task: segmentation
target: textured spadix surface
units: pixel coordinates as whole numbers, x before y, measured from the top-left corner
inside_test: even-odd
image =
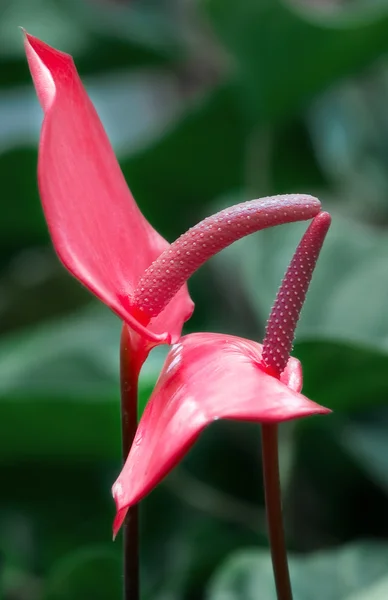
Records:
[[[331,223],[331,215],[326,212],[322,212],[314,218],[303,236],[289,265],[278,292],[267,324],[265,337],[263,343],[263,361],[276,374],[280,374],[286,365],[291,351],[297,324],[320,251]]]
[[[143,312],[150,317],[157,315],[167,304],[170,297],[178,291],[186,280],[209,258],[234,242],[245,236],[266,228],[290,222],[311,219],[320,211],[320,201],[312,196],[301,194],[290,194],[260,198],[232,206],[205,219],[178,238],[145,272],[138,283],[134,300]]]

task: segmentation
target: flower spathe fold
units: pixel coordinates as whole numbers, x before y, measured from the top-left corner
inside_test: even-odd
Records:
[[[75,68],[72,57],[51,47],[25,32],[25,49],[36,91],[44,112],[44,118],[39,147],[38,170],[38,184],[44,212],[54,246],[61,261],[70,272],[129,325],[138,334],[152,345],[158,343],[168,343],[179,338],[184,321],[191,316],[194,306],[189,296],[187,288],[184,284],[162,313],[152,320],[144,320],[131,306],[131,297],[141,275],[169,245],[148,222],[141,213],[127,185],[102,124]]]
[[[112,489],[117,511],[113,529],[116,536],[130,506],[142,499],[184,456],[207,425],[218,419],[229,419],[251,421],[262,423],[276,423],[313,415],[329,413],[331,411],[313,402],[300,393],[302,386],[302,370],[298,359],[290,358],[285,369],[279,378],[272,376],[262,361],[262,345],[239,337],[212,333],[197,333],[187,335],[171,348],[160,376],[142,417],[130,452],[124,467]]]

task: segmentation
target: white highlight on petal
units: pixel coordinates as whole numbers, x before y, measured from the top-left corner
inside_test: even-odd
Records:
[[[176,369],[181,361],[181,357],[178,353],[170,362],[166,370],[166,374],[169,374]]]
[[[119,499],[123,494],[123,489],[121,483],[118,481],[116,481],[112,487],[112,494],[115,499]]]
[[[166,374],[170,374],[177,368],[180,363],[182,359],[183,344],[178,343],[174,345],[173,345],[171,350],[169,354],[170,358],[170,361],[166,370]]]
[[[42,107],[45,112],[49,110],[55,97],[56,89],[53,78],[48,68],[46,67],[30,44],[27,37],[25,35],[25,47],[27,58],[33,78],[34,83],[39,100]]]

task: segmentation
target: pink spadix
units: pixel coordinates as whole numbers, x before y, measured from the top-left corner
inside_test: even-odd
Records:
[[[291,352],[296,328],[299,317],[319,254],[331,222],[331,218],[328,212],[321,212],[311,223],[297,248],[284,277],[278,292],[267,324],[265,337],[263,343],[263,363],[272,370],[275,375],[279,376],[286,366]]]
[[[234,242],[254,232],[273,226],[312,218],[320,211],[320,202],[312,196],[299,194],[293,194],[261,198],[239,204],[223,210],[205,219],[182,235],[152,263],[139,280],[133,298],[134,305],[138,306],[145,319],[158,316],[173,297],[195,271],[211,257]]]

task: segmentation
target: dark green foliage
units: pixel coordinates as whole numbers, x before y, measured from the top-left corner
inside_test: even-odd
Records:
[[[120,599],[120,541],[110,542],[114,508],[109,489],[120,469],[118,358],[120,322],[66,274],[53,254],[39,202],[35,175],[40,117],[16,25],[21,25],[63,50],[72,53],[118,151],[123,172],[144,214],[170,241],[202,217],[232,203],[274,193],[307,192],[318,195],[334,218],[300,321],[294,353],[303,363],[306,396],[333,409],[333,415],[281,427],[284,500],[295,600],[383,600],[387,599],[388,485],[388,86],[387,82],[388,10],[387,0],[351,3],[331,2],[324,11],[305,0],[207,0],[189,3],[155,0],[116,2],[68,0],[7,0],[1,13],[0,122],[0,180],[1,184],[0,255],[0,598],[7,600]],[[210,427],[184,461],[142,504],[142,576],[145,600],[273,600],[274,593],[264,526],[258,426],[227,422]],[[187,329],[223,331],[258,338],[284,271],[305,225],[294,225],[261,232],[229,248],[195,275],[189,286],[198,308]],[[140,386],[140,410],[144,409],[166,352],[158,348],[146,363]]]

